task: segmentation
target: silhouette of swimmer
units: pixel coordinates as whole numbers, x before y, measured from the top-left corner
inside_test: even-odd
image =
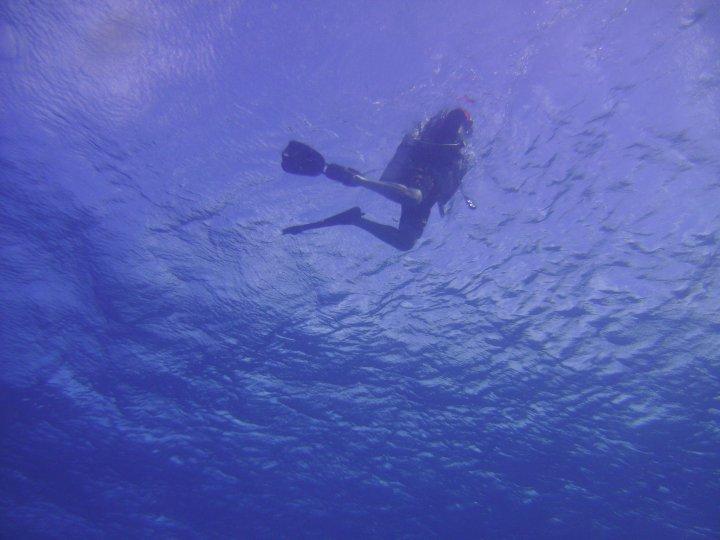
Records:
[[[282,234],[298,234],[308,230],[343,225],[352,225],[365,230],[384,242],[400,250],[410,250],[422,234],[433,206],[437,204],[441,215],[445,214],[445,206],[459,188],[462,180],[472,164],[471,154],[466,146],[466,140],[472,133],[472,120],[468,112],[460,108],[442,111],[417,127],[414,131],[405,136],[383,173],[379,182],[367,179],[354,169],[334,164],[326,164],[322,155],[303,143],[291,141],[282,153],[282,167],[286,172],[311,176],[324,175],[349,187],[363,186],[401,205],[401,214],[398,228],[378,223],[365,218],[360,208],[355,207],[320,221],[285,228]],[[465,196],[465,203],[474,210],[475,204]]]

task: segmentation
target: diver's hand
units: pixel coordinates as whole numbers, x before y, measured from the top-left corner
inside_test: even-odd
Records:
[[[359,171],[354,170],[354,169],[334,164],[327,164],[324,173],[329,178],[338,181],[349,187],[354,187],[358,185],[357,181],[355,180],[355,176],[360,174]]]

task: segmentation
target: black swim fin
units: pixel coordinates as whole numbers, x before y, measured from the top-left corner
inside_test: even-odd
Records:
[[[296,235],[308,230],[330,227],[340,225],[355,225],[360,223],[363,216],[362,210],[358,207],[353,208],[319,221],[300,225],[292,226],[283,229],[281,234],[285,235],[289,234]]]
[[[347,225],[355,224],[362,218],[363,214],[359,207],[354,207],[350,209],[325,219],[321,221],[324,226]]]
[[[282,169],[288,173],[309,176],[317,176],[323,173],[325,169],[325,161],[323,156],[318,152],[306,144],[295,141],[290,141],[282,153]]]

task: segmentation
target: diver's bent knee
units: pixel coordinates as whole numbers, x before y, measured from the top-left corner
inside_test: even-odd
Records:
[[[408,251],[414,247],[418,239],[419,238],[412,236],[414,237],[404,237],[399,239],[396,243],[395,247],[399,250],[404,251]]]

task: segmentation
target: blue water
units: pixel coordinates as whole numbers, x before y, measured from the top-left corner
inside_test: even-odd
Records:
[[[22,538],[718,538],[720,531],[720,10],[715,0],[411,2],[98,2],[2,2],[0,16],[0,537]],[[458,196],[445,219],[434,211],[421,240],[409,253],[395,251],[357,228],[337,227],[283,237],[287,225],[317,220],[356,205],[378,222],[397,224],[398,207],[371,192],[322,179],[287,175],[279,167],[280,152],[290,138],[308,142],[334,161],[379,177],[405,132],[443,107],[464,106],[473,115],[476,164],[463,183],[479,209],[472,211]]]

